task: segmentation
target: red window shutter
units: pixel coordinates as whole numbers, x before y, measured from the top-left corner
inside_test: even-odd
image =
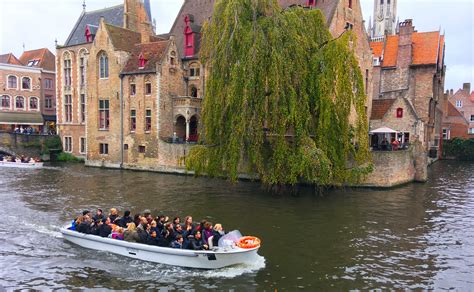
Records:
[[[397,108],[396,114],[397,118],[402,118],[403,116],[403,108]]]

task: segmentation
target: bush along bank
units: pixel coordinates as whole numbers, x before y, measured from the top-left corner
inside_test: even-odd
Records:
[[[79,158],[69,153],[63,152],[62,152],[57,156],[56,161],[65,162],[76,162],[83,163],[85,160],[81,158]]]
[[[452,158],[450,159],[455,159],[467,161],[474,161],[474,139],[465,139],[455,138],[451,140],[447,140],[443,142],[443,158],[447,159]]]

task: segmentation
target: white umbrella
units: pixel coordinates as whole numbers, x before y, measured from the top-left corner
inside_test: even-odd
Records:
[[[392,133],[396,133],[398,132],[392,129],[387,127],[382,127],[380,128],[379,128],[369,132],[369,134],[379,134]]]

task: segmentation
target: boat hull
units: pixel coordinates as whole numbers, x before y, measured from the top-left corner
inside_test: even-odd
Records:
[[[0,167],[19,168],[34,169],[38,169],[43,167],[43,163],[41,162],[30,163],[26,163],[12,162],[0,161]]]
[[[60,231],[65,239],[73,243],[86,248],[102,251],[105,251],[135,259],[175,266],[203,269],[216,269],[241,264],[250,264],[256,260],[259,247],[251,249],[231,248],[227,248],[227,250],[215,251],[197,251],[176,249],[164,247],[160,247],[137,243],[128,242],[121,240],[100,237],[95,235],[85,234],[70,230],[63,227]]]

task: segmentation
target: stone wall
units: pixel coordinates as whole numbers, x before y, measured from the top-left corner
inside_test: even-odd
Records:
[[[4,152],[8,154],[12,154],[20,156],[36,157],[40,157],[41,155],[42,146],[48,138],[49,139],[53,138],[56,136],[40,135],[28,135],[12,133],[0,132],[0,152]]]
[[[364,182],[358,186],[373,187],[391,187],[415,181],[415,164],[412,153],[413,150],[405,150],[401,151],[375,151],[371,153],[375,169]]]

